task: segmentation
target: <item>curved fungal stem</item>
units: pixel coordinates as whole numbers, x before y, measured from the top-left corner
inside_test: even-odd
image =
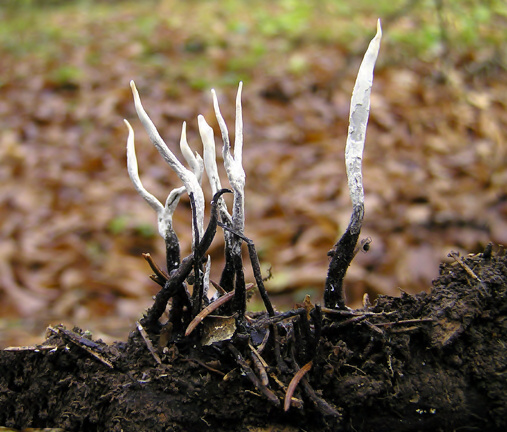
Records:
[[[137,89],[133,80],[130,84],[134,98],[135,108],[139,118],[145,129],[150,139],[163,158],[176,173],[183,183],[188,194],[193,193],[196,206],[196,210],[197,228],[201,238],[204,231],[204,195],[197,175],[192,171],[185,168],[171,151],[161,137],[156,127],[144,109]],[[185,149],[184,151],[185,158],[190,158],[190,165],[198,166],[198,162],[194,162]],[[185,134],[185,128],[183,128],[182,134]]]
[[[362,158],[370,107],[370,97],[373,80],[373,73],[380,46],[382,32],[379,19],[377,25],[377,33],[370,43],[359,69],[351,100],[348,134],[345,152],[345,159],[349,191],[352,204],[352,213],[348,227],[340,239],[335,245],[332,254],[325,286],[324,301],[326,308],[346,309],[342,285],[345,274],[355,254],[354,252],[361,229],[364,212],[364,194],[362,178]]]

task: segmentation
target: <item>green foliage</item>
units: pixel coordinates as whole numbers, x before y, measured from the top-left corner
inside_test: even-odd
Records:
[[[123,235],[128,231],[132,229],[136,233],[141,236],[147,238],[152,238],[156,236],[156,229],[152,223],[141,223],[133,227],[132,228],[131,222],[132,222],[131,218],[125,215],[119,215],[109,221],[108,226],[108,231],[114,235],[118,235],[119,236]]]
[[[506,23],[507,11],[507,4],[502,0],[428,0],[414,3],[406,10],[407,14],[399,18],[398,23],[402,23],[387,31],[388,37],[408,57],[421,57],[429,59],[442,54],[451,56],[447,61],[473,52],[473,57],[477,56],[479,50],[487,50],[498,49],[507,37],[507,27]]]
[[[136,232],[143,237],[148,238],[152,238],[156,237],[156,232],[155,228],[153,224],[143,223],[145,224],[140,224],[136,226]]]
[[[125,216],[118,216],[111,220],[110,221],[108,225],[108,229],[112,234],[119,235],[123,233],[127,230],[128,226],[128,218]]]
[[[420,58],[430,61],[444,54],[448,60],[487,54],[498,61],[498,53],[507,37],[507,4],[502,0],[359,0],[355,2],[339,2],[332,0],[295,0],[238,2],[233,0],[184,2],[167,0],[141,2],[129,1],[80,1],[14,0],[3,2],[0,12],[0,50],[17,56],[34,55],[53,67],[51,80],[63,84],[73,83],[81,79],[82,65],[71,64],[72,49],[92,43],[110,44],[112,53],[122,41],[132,46],[133,61],[153,68],[154,73],[172,82],[183,81],[191,88],[199,90],[250,78],[256,69],[267,70],[273,62],[287,56],[287,61],[281,65],[289,75],[307,73],[306,52],[317,52],[321,44],[338,46],[341,53],[357,52],[371,36],[364,28],[372,28],[378,16],[384,21],[385,47],[383,62],[394,62]],[[98,65],[100,61],[92,47],[85,55],[88,64]],[[177,56],[177,62],[171,62],[171,56]],[[184,38],[173,38],[176,33]]]
[[[63,65],[59,67],[52,71],[51,76],[53,82],[60,85],[68,85],[77,84],[83,75],[83,71],[79,68],[75,66],[71,65]]]

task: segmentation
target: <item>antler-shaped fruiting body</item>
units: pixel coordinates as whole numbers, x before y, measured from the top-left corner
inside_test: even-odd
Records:
[[[242,111],[241,100],[242,82],[240,82],[236,100],[236,114],[234,156],[231,153],[230,141],[227,127],[219,108],[217,96],[214,89],[211,90],[212,94],[215,113],[221,132],[224,145],[223,149],[224,165],[231,186],[234,192],[234,196],[233,213],[231,218],[224,202],[220,206],[222,222],[226,223],[230,222],[236,231],[243,232],[245,219],[244,212],[244,194],[245,180],[246,176],[242,165],[243,133]],[[215,144],[213,131],[201,114],[198,118],[200,135],[203,142],[204,154],[204,163],[213,193],[221,189],[221,185],[216,162]]]
[[[228,179],[234,193],[232,217],[232,224],[228,219],[223,221],[240,234],[244,233],[245,218],[244,207],[244,189],[246,176],[242,165],[243,135],[242,107],[241,103],[242,83],[240,81],[236,98],[236,109],[234,155],[232,154],[228,130],[224,119],[221,113],[216,92],[212,90],[213,103],[216,117],[220,128],[223,142],[223,151],[224,165]],[[241,253],[242,238],[225,233],[226,241],[226,265],[222,274],[221,283],[226,289],[232,289],[233,280],[235,283],[235,295],[233,309],[242,317],[246,308],[246,296]]]
[[[234,157],[231,152],[228,130],[220,111],[216,92],[212,90],[214,108],[216,116],[221,132],[224,145],[223,150],[224,165],[229,181],[234,193],[234,200],[232,218],[233,228],[240,233],[244,232],[245,217],[244,212],[244,189],[246,176],[242,164],[243,136],[242,107],[241,102],[242,82],[240,82],[238,89],[236,100],[235,142],[234,145]]]
[[[197,152],[193,153],[187,141],[186,130],[186,122],[184,121],[182,125],[182,129],[180,141],[180,148],[181,152],[197,179],[200,186],[202,182],[202,177],[204,170],[204,163],[202,158]]]
[[[240,81],[236,99],[236,111],[234,157],[232,153],[228,130],[224,119],[220,111],[218,100],[215,90],[211,90],[216,118],[220,128],[223,141],[223,149],[224,165],[229,181],[234,193],[233,211],[231,216],[223,200],[219,203],[220,217],[223,224],[239,233],[243,234],[245,221],[244,202],[245,173],[242,164],[243,136],[242,108],[241,101],[242,83]],[[238,308],[240,315],[246,304],[244,293],[241,259],[241,239],[234,236],[229,232],[225,230],[225,265],[220,282],[221,286],[230,291],[234,289],[234,283],[236,279],[236,289],[235,304]],[[221,186],[217,168],[214,136],[212,128],[208,124],[202,115],[198,117],[199,129],[203,143],[204,151],[204,165],[213,192],[219,190]]]
[[[135,84],[132,80],[130,84],[133,93],[136,111],[140,120],[148,134],[150,139],[164,159],[178,175],[185,186],[173,190],[169,195],[164,206],[144,188],[139,177],[134,141],[134,132],[129,123],[125,121],[129,131],[127,150],[128,170],[131,179],[137,191],[157,213],[159,233],[166,240],[167,248],[168,273],[180,268],[180,256],[178,240],[172,225],[172,216],[182,194],[186,191],[190,197],[192,207],[193,245],[194,251],[203,238],[204,198],[201,186],[202,174],[205,167],[210,182],[213,195],[218,197],[215,206],[221,221],[236,232],[242,235],[244,231],[244,197],[245,173],[242,166],[243,132],[241,97],[242,83],[240,83],[236,99],[236,135],[233,156],[230,144],[228,130],[219,108],[216,93],[212,90],[213,104],[224,142],[223,152],[225,169],[234,193],[234,201],[232,215],[228,211],[225,201],[220,197],[222,188],[217,168],[214,135],[212,128],[207,124],[203,116],[197,117],[204,150],[204,160],[198,154],[194,154],[187,143],[186,134],[186,123],[183,124],[180,142],[180,149],[190,168],[185,168],[166,145],[152,121],[144,109]],[[224,233],[226,245],[226,265],[222,275],[221,283],[228,291],[235,290],[234,309],[237,313],[238,321],[242,323],[246,305],[245,286],[241,253],[242,237],[234,236],[228,231]],[[193,315],[197,314],[206,301],[206,294],[209,276],[210,261],[204,273],[199,260],[205,250],[194,256],[194,293],[191,300]],[[180,302],[176,297],[173,306]]]
[[[179,241],[172,225],[172,217],[179,201],[181,196],[186,190],[184,186],[173,190],[169,194],[164,205],[154,196],[145,189],[139,177],[137,159],[135,149],[135,145],[134,132],[129,122],[124,120],[129,132],[127,143],[127,167],[129,176],[136,190],[155,211],[157,214],[159,234],[163,237],[166,244],[166,251],[167,269],[169,273],[173,270],[178,267],[180,260],[180,254]]]
[[[209,181],[213,195],[222,188],[216,161],[216,155],[214,135],[213,129],[208,124],[203,115],[198,115],[198,123],[201,139],[203,143],[203,153],[204,165]],[[232,218],[222,197],[218,203],[221,222],[232,224]]]
[[[231,149],[227,126],[221,114],[216,93],[212,90],[214,110],[222,134],[224,165],[232,190],[222,189],[217,166],[213,131],[202,115],[197,118],[204,149],[203,158],[191,151],[186,139],[186,124],[183,123],[180,144],[181,151],[190,168],[185,168],[168,148],[143,108],[135,84],[131,82],[137,113],[151,140],[168,164],[176,171],[184,186],[173,190],[163,205],[144,188],[139,177],[132,126],[125,120],[129,133],[127,145],[128,171],[137,191],[157,213],[159,231],[168,244],[175,245],[174,251],[168,248],[168,275],[152,264],[157,276],[153,279],[162,286],[152,305],[138,325],[140,331],[160,333],[159,346],[165,346],[171,341],[185,341],[196,348],[198,338],[209,331],[217,334],[202,344],[232,340],[224,345],[229,350],[244,373],[261,393],[276,406],[280,405],[279,396],[269,388],[270,382],[266,370],[267,362],[260,356],[263,349],[272,351],[272,358],[278,370],[283,376],[292,371],[293,376],[285,395],[285,411],[298,400],[292,396],[300,381],[301,388],[316,405],[322,414],[340,419],[341,413],[316,394],[304,374],[310,371],[323,329],[323,312],[344,315],[351,312],[340,310],[345,308],[342,285],[346,270],[354,256],[364,214],[364,195],[361,169],[374,68],[380,45],[381,29],[378,21],[377,34],[370,44],[360,67],[352,96],[348,134],[345,155],[348,183],[353,209],[347,230],[335,246],[326,281],[324,298],[326,309],[305,302],[306,307],[284,313],[276,313],[264,285],[258,257],[253,241],[244,235],[245,216],[244,211],[245,173],[242,166],[243,132],[241,96],[242,86],[240,82],[236,99],[235,149]],[[192,206],[193,252],[180,262],[178,241],[172,226],[172,217],[179,199],[186,190]],[[229,291],[210,304],[207,293],[210,281],[215,287],[220,286],[210,280],[211,260],[209,255],[203,269],[205,255],[213,240],[218,226],[224,228],[226,261],[220,285]],[[250,260],[256,283],[269,316],[249,318],[251,325],[247,325],[245,314],[246,304],[245,285],[241,248],[243,241],[247,244]],[[210,207],[210,219],[205,232],[203,228],[204,200],[201,182],[204,168],[209,179],[213,196]],[[234,203],[231,215],[221,195],[234,192]],[[236,328],[230,325],[230,317],[211,317],[210,313],[234,312]],[[255,352],[253,360],[259,375],[245,360],[244,349]],[[172,297],[170,318],[164,325],[160,321]],[[192,297],[187,293],[186,286],[192,278],[195,282]],[[153,355],[154,349],[148,335],[142,334]],[[227,319],[226,333],[219,333],[224,324],[222,319]],[[256,333],[258,351],[254,347],[253,329]],[[285,386],[276,375],[270,374],[280,385]],[[199,324],[205,320],[204,324],[212,330],[206,330]],[[300,361],[307,363],[300,370],[298,365]],[[281,320],[294,319],[281,325]],[[160,363],[161,359],[154,354],[155,360]],[[232,307],[227,302],[232,299],[234,303]],[[215,326],[216,318],[222,323]],[[286,335],[281,338],[280,329]]]
[[[370,97],[373,80],[373,73],[377,57],[379,52],[382,33],[379,19],[377,26],[377,33],[370,43],[359,69],[351,100],[348,134],[345,153],[345,159],[349,191],[353,208],[351,218],[347,230],[335,245],[330,264],[326,281],[324,297],[325,306],[331,308],[345,308],[345,303],[342,286],[344,275],[354,256],[354,251],[360,233],[364,212],[364,194],[362,178],[362,158],[370,107]]]
[[[130,84],[133,94],[136,111],[140,120],[148,134],[151,141],[164,159],[176,173],[183,183],[188,194],[192,193],[196,204],[195,208],[197,225],[197,230],[200,238],[202,238],[204,231],[204,208],[205,208],[204,195],[200,183],[203,168],[202,159],[194,157],[186,141],[185,125],[184,123],[180,144],[184,156],[192,169],[198,170],[196,175],[196,173],[185,168],[170,150],[161,137],[157,129],[142,106],[139,94],[133,80]],[[194,238],[193,244],[196,243]]]

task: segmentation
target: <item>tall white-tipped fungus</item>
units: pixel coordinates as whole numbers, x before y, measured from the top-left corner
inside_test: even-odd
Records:
[[[172,231],[172,216],[181,196],[185,191],[185,186],[172,190],[167,199],[165,206],[154,196],[145,189],[141,181],[139,176],[137,159],[135,151],[135,145],[134,132],[129,122],[124,120],[129,132],[127,143],[127,168],[129,176],[136,190],[143,199],[154,209],[157,214],[159,234],[165,239],[170,231]]]
[[[362,179],[362,159],[365,140],[370,107],[370,97],[373,80],[373,73],[380,47],[382,33],[381,29],[380,20],[377,21],[377,33],[370,43],[359,69],[352,95],[349,122],[348,134],[345,152],[345,159],[347,174],[349,191],[353,207],[364,204],[364,195]]]
[[[220,128],[224,144],[223,150],[224,166],[231,186],[234,192],[234,200],[232,216],[233,227],[240,232],[244,232],[245,215],[244,214],[244,200],[245,174],[242,164],[243,130],[241,100],[242,82],[240,82],[238,89],[236,101],[236,119],[235,128],[236,132],[234,152],[234,157],[231,153],[230,142],[227,127],[220,111],[216,92],[212,90],[213,103],[216,117]]]
[[[134,98],[136,111],[140,120],[148,134],[150,139],[161,155],[176,173],[183,183],[188,194],[193,193],[196,209],[197,228],[199,234],[199,238],[202,238],[204,231],[204,212],[205,204],[203,192],[196,174],[183,166],[170,150],[161,137],[157,129],[142,106],[139,94],[133,80],[130,84]],[[188,152],[184,151],[187,153],[186,158],[188,157]],[[183,134],[185,133],[183,128]]]

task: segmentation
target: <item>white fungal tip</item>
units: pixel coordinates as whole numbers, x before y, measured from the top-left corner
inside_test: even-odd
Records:
[[[219,114],[220,112],[218,101],[218,98],[216,93],[214,89],[211,90],[212,96],[213,104],[215,112]]]
[[[198,124],[201,134],[205,133],[209,133],[210,129],[212,133],[212,129],[206,121],[203,115],[198,115]]]
[[[135,106],[136,106],[136,110],[139,109],[139,105],[141,104],[139,93],[133,80],[131,80],[130,83],[131,90],[133,94]]]
[[[134,131],[129,122],[125,119],[124,118],[124,122],[128,129],[127,148],[128,149],[127,156],[130,160],[131,157],[135,158],[134,142]],[[133,151],[133,155],[132,157],[132,153]],[[137,161],[136,164],[137,166]]]
[[[377,21],[377,32],[376,36],[381,37],[382,35],[381,21],[380,18]]]
[[[186,134],[186,121],[183,121],[181,135],[180,143],[187,143]]]

